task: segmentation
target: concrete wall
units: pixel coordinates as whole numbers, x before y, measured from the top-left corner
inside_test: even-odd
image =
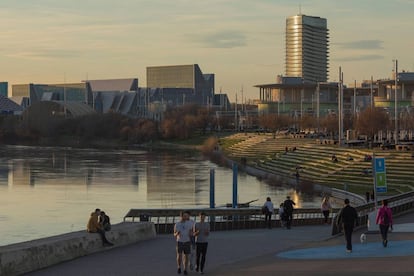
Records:
[[[94,234],[83,231],[76,232],[15,244],[0,247],[0,276],[18,275],[41,269],[55,264],[112,248],[135,243],[144,240],[155,238],[156,234],[154,224],[149,222],[141,222],[137,223],[127,222],[113,225],[111,232],[107,232],[107,239],[114,243],[115,247],[103,247],[99,234]]]

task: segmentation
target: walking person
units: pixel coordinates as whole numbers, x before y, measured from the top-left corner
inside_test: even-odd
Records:
[[[295,202],[290,199],[290,196],[287,196],[286,200],[284,202],[284,209],[286,221],[286,225],[287,229],[291,229],[291,227],[293,219],[293,213],[294,205],[296,205]]]
[[[188,211],[185,211],[180,214],[182,219],[175,224],[174,229],[174,236],[177,242],[176,246],[177,274],[181,274],[183,268],[184,275],[188,274],[187,270],[189,263],[189,256],[191,252],[191,242],[192,230],[193,226],[189,219],[190,215]]]
[[[205,221],[206,214],[202,212],[201,214],[200,212],[200,222],[197,222],[194,226],[194,231],[193,231],[196,241],[196,272],[200,272],[202,275],[204,272],[204,270],[208,245],[208,239],[210,232],[210,224],[206,222]]]
[[[337,217],[337,226],[342,228],[343,229],[346,241],[346,251],[349,253],[353,252],[352,251],[352,235],[354,227],[358,222],[358,215],[355,208],[351,206],[350,207],[350,203],[349,199],[345,199],[344,202],[345,206],[341,209]]]
[[[274,212],[274,206],[272,202],[270,197],[267,197],[266,201],[263,206],[263,212],[265,216],[265,223],[270,230],[271,228],[271,218]]]
[[[329,198],[327,197],[325,197],[322,202],[321,206],[321,210],[323,214],[324,218],[324,223],[327,224],[328,224],[328,220],[331,208],[331,203],[330,205]]]
[[[393,228],[393,223],[392,212],[391,208],[388,207],[388,200],[382,200],[382,206],[378,211],[376,218],[376,224],[379,224],[380,231],[382,239],[383,246],[387,248],[388,241],[387,234],[388,236],[388,231],[390,227]]]

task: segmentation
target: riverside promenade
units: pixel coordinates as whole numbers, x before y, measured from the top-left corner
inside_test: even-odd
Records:
[[[210,238],[205,271],[205,275],[373,275],[374,273],[382,275],[414,275],[414,212],[395,219],[394,231],[389,236],[389,245],[386,249],[381,246],[379,234],[367,234],[367,244],[360,244],[359,237],[366,229],[362,229],[353,233],[354,251],[350,254],[345,252],[344,236],[331,237],[331,227],[327,225],[293,227],[289,230],[279,228],[212,232]],[[176,275],[175,252],[175,243],[172,235],[159,235],[157,238],[124,247],[116,248],[63,263],[43,270],[28,274],[32,276],[67,275]],[[196,275],[196,272],[189,272],[189,275]]]

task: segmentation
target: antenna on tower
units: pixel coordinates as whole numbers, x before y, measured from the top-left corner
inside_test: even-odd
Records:
[[[299,15],[301,15],[302,14],[301,9],[301,4],[299,4]]]

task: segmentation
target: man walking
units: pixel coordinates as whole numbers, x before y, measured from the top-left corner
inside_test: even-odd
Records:
[[[206,216],[204,212],[200,213],[200,222],[197,222],[194,226],[194,234],[196,238],[196,271],[201,273],[202,274],[204,273],[204,269],[205,265],[207,249],[208,245],[208,238],[210,231],[210,224],[204,221]],[[201,264],[200,261],[200,257],[201,259]]]
[[[284,202],[284,209],[285,213],[286,225],[287,229],[290,229],[292,224],[293,217],[293,213],[294,205],[296,205],[295,202],[290,199],[290,196],[287,196],[287,198]]]
[[[352,252],[352,235],[354,227],[358,222],[358,215],[355,208],[350,206],[350,202],[349,199],[345,199],[344,202],[345,206],[343,207],[338,215],[337,220],[337,226],[343,228],[344,233],[346,241],[346,250],[349,254],[350,253]]]
[[[174,229],[174,236],[177,242],[176,246],[177,262],[177,273],[181,275],[181,269],[183,264],[184,275],[188,275],[187,269],[189,262],[189,255],[191,252],[191,242],[192,230],[193,226],[189,219],[190,215],[188,211],[181,212],[181,220],[175,224]]]
[[[265,223],[267,223],[267,226],[270,230],[271,228],[271,219],[272,215],[274,212],[274,206],[272,202],[270,197],[267,197],[266,201],[263,206],[263,212],[265,216]]]
[[[376,219],[376,224],[379,224],[380,231],[382,239],[383,246],[387,248],[388,241],[387,236],[390,225],[392,230],[393,224],[392,211],[388,206],[388,200],[383,200],[382,202],[382,206],[378,211]]]

